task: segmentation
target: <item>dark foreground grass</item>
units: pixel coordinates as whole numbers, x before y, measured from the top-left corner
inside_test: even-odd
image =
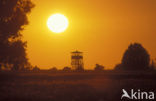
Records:
[[[40,72],[0,72],[0,101],[121,101],[121,99],[122,89],[126,89],[128,92],[131,88],[132,89],[150,92],[148,91],[156,91],[156,73],[146,73],[142,72],[138,73],[138,72],[134,73],[124,72],[112,72],[114,71],[106,72],[84,72],[80,73],[74,72],[48,72],[42,71]]]

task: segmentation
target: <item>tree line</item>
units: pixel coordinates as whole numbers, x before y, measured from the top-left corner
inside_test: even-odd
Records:
[[[150,60],[151,62],[150,57],[150,56],[147,50],[139,43],[132,43],[134,44],[130,44],[124,53],[122,58],[121,63],[117,64],[114,68],[114,70],[123,71],[123,70],[128,71],[138,71],[153,70],[156,68],[156,65],[153,59],[151,63]],[[94,68],[95,71],[101,71],[105,70],[105,67],[102,65],[96,64]],[[69,67],[65,67],[61,70],[66,71],[71,71],[71,68]],[[57,69],[58,68],[54,67],[49,70],[53,71],[57,71]]]

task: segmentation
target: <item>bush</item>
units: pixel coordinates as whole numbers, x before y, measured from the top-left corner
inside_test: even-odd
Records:
[[[116,70],[123,70],[123,68],[122,64],[118,64],[113,68]]]
[[[65,67],[64,66],[63,71],[71,71],[71,68],[69,67]]]
[[[104,70],[104,66],[97,64],[96,65],[94,69],[96,71],[103,71]]]
[[[51,71],[57,71],[57,68],[55,67],[50,68],[52,69],[48,69]]]
[[[39,67],[35,66],[33,69],[33,71],[39,71],[41,69]]]

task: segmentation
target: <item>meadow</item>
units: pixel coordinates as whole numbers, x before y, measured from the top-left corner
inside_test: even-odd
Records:
[[[21,72],[1,71],[0,74],[0,101],[121,101],[122,89],[126,89],[128,91],[131,89],[146,91],[156,91],[156,72],[132,72],[134,73],[129,72],[109,71],[95,72],[91,71],[79,72],[66,72],[60,71],[56,72],[46,71],[38,71],[34,72],[34,71]]]

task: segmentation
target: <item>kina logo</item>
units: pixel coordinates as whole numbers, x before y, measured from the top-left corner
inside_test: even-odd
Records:
[[[143,99],[141,100],[145,99],[149,100],[153,100],[155,96],[154,97],[154,92],[148,92],[142,91],[139,89],[136,91],[133,90],[135,89],[131,89],[131,92],[129,93],[124,89],[122,89],[122,93],[123,93],[121,97],[121,99],[125,98],[137,100]]]

